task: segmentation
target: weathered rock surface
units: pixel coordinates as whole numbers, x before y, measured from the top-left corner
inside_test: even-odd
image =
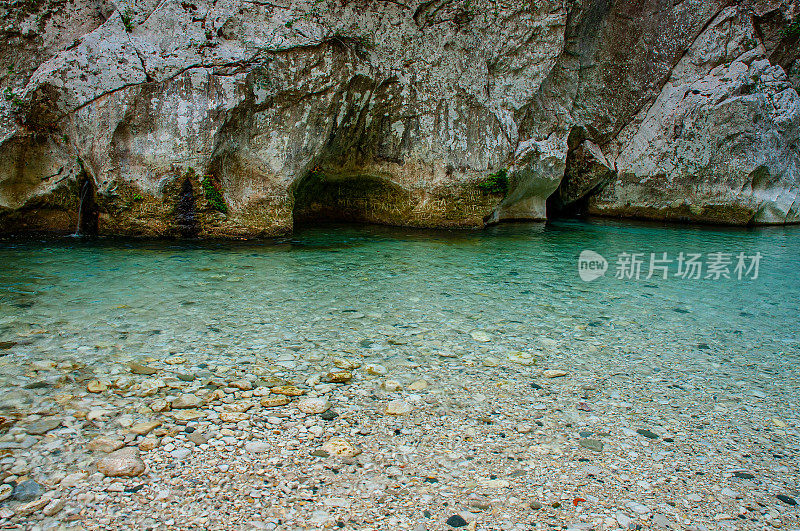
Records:
[[[753,223],[791,223],[800,221],[800,149],[800,98],[783,68],[766,59],[763,47],[756,44],[757,34],[750,19],[740,10],[730,6],[720,13],[678,64],[653,105],[641,111],[609,147],[616,152],[617,179],[592,201],[590,212],[656,219],[744,224]]]
[[[68,17],[52,0],[28,4],[2,19],[4,34],[17,43],[0,52],[0,66],[8,67],[0,118],[0,232],[43,231],[160,235],[270,235],[290,231],[296,222],[330,218],[419,226],[476,226],[507,219],[546,219],[549,196],[563,207],[591,200],[588,209],[596,214],[736,223],[797,222],[798,154],[797,37],[783,31],[797,11],[796,0],[739,0],[735,4],[692,0],[667,5],[657,1],[496,3],[492,0],[381,1],[211,2],[134,2],[119,12],[112,3],[73,6]],[[482,186],[502,169],[509,175],[507,184]]]

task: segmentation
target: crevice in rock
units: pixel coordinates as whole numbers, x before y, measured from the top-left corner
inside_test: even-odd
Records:
[[[606,159],[599,147],[589,139],[590,133],[584,127],[574,127],[570,132],[568,139],[568,149],[564,176],[558,188],[547,198],[546,205],[547,216],[548,220],[566,217],[582,217],[586,215],[591,197],[597,194],[612,180],[616,177],[616,171]]]
[[[776,9],[759,16],[752,16],[752,23],[759,40],[764,46],[771,64],[781,66],[788,74],[800,55],[800,33],[792,30],[793,20],[788,18],[783,10]]]
[[[78,220],[76,228],[76,234],[82,236],[94,236],[98,234],[99,216],[99,209],[96,200],[96,194],[97,190],[93,181],[86,171],[82,170],[78,177]]]
[[[181,237],[188,238],[193,238],[197,236],[199,232],[199,227],[197,217],[195,195],[191,176],[186,176],[183,181],[178,195],[178,199],[174,211],[178,232]]]

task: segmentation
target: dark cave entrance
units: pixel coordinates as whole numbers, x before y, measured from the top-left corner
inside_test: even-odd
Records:
[[[558,187],[546,200],[546,215],[548,220],[563,218],[587,217],[592,197],[600,193],[611,180],[616,177],[616,172],[609,164],[599,147],[590,140],[587,131],[581,127],[574,127],[571,131],[568,138],[568,150],[564,175]]]
[[[87,236],[94,236],[98,234],[99,216],[99,209],[96,200],[96,187],[93,181],[84,171],[80,175],[78,179],[78,220],[76,230],[76,235]]]
[[[408,192],[399,186],[383,178],[368,175],[350,174],[345,176],[323,174],[319,172],[311,172],[302,178],[293,185],[293,217],[294,225],[307,225],[336,222],[349,222],[403,225],[408,216],[407,210],[410,206]]]
[[[546,203],[546,216],[548,220],[553,220],[561,218],[582,218],[587,216],[589,207],[590,197],[588,196],[581,198],[570,203],[565,204],[561,196],[561,186],[556,191],[547,198]]]
[[[183,180],[175,208],[175,214],[177,229],[180,236],[186,238],[193,238],[197,236],[199,232],[199,228],[197,219],[196,204],[193,184],[190,175]]]

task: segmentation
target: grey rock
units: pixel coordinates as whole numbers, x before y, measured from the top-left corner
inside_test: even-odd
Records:
[[[184,460],[192,454],[192,450],[188,448],[179,448],[174,450],[169,454],[175,459],[180,460]]]
[[[138,450],[134,448],[126,447],[108,454],[97,462],[97,470],[108,477],[121,477],[125,476],[132,477],[140,475],[145,471],[145,464],[139,457]]]
[[[63,420],[56,418],[47,418],[28,424],[25,428],[26,433],[33,435],[42,435],[61,426]]]
[[[183,393],[171,402],[171,407],[174,409],[184,409],[195,408],[199,406],[202,402],[201,398],[193,394]]]
[[[721,11],[673,70],[670,77],[653,104],[642,109],[638,115],[619,135],[609,148],[616,153],[617,178],[592,201],[589,212],[619,215],[637,214],[649,218],[745,224],[750,223],[783,223],[800,221],[800,211],[795,207],[800,191],[799,154],[794,147],[800,138],[800,99],[782,68],[769,62],[758,47],[752,48],[755,29],[749,16],[733,5]]]
[[[659,513],[654,515],[652,519],[652,525],[657,529],[669,529],[673,528],[672,523],[668,517],[664,515]]]
[[[589,439],[585,438],[578,441],[580,446],[596,452],[601,452],[603,449],[603,442],[595,439]]]
[[[11,497],[14,501],[27,502],[32,501],[40,497],[43,493],[42,487],[35,480],[26,480],[14,487]]]

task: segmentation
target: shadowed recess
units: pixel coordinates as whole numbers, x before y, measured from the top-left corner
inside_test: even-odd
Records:
[[[412,206],[408,192],[399,186],[379,177],[364,175],[333,176],[313,171],[296,182],[293,188],[294,205],[293,210],[293,223],[306,225],[321,222],[341,221],[392,224],[402,224]]]
[[[180,236],[185,237],[197,237],[199,230],[196,212],[194,192],[191,179],[188,175],[182,183],[175,209],[175,216],[178,229]]]
[[[82,172],[78,180],[78,192],[79,196],[78,211],[78,221],[76,229],[76,234],[84,236],[92,236],[97,235],[98,229],[99,209],[96,202],[96,188],[93,182],[85,172]]]

